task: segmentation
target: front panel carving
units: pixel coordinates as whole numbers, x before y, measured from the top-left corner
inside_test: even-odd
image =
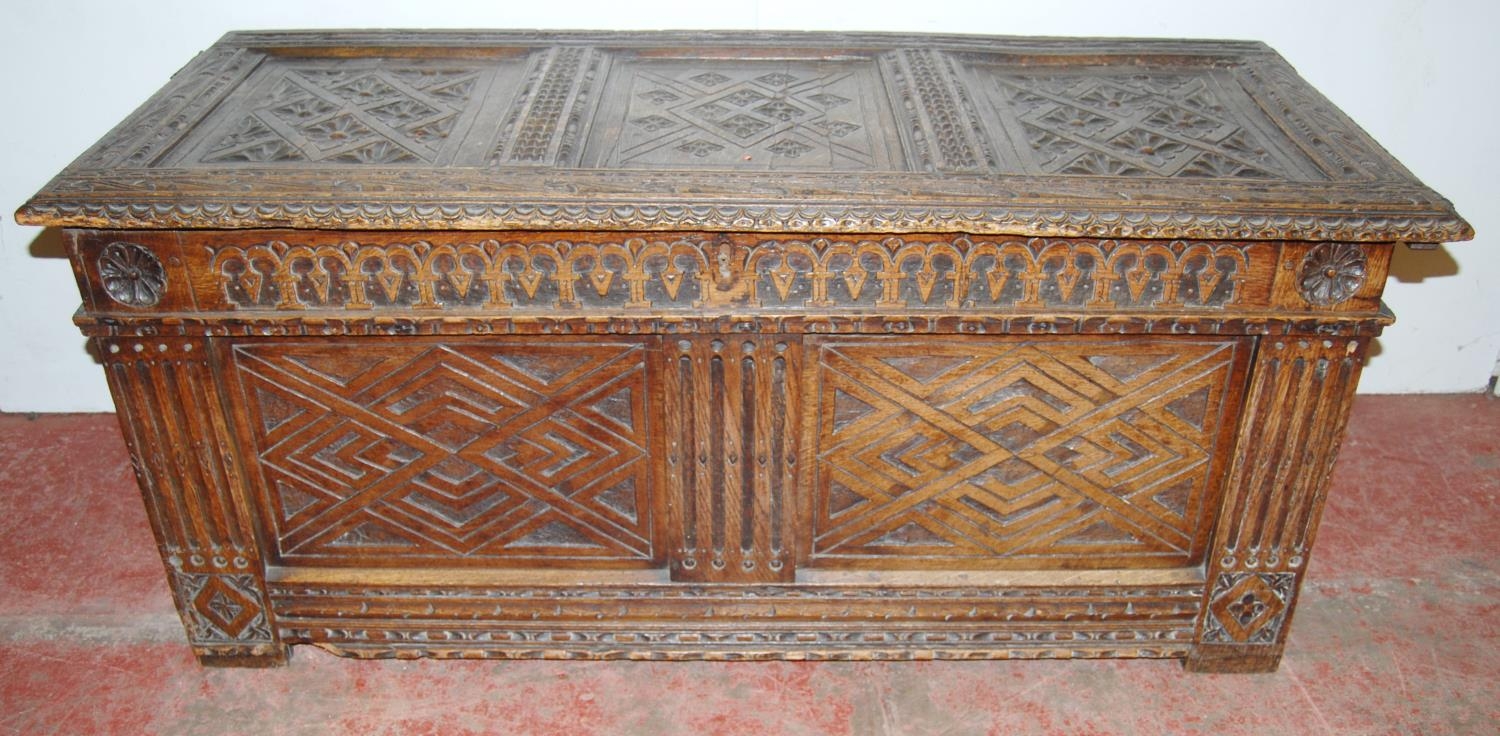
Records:
[[[645,340],[597,340],[583,341],[369,341],[339,345],[241,342],[232,351],[253,450],[259,459],[262,514],[274,535],[277,555],[284,562],[384,564],[423,559],[450,564],[648,564],[655,558],[652,473],[646,455],[651,435]]]
[[[961,343],[932,340],[828,340],[814,343],[818,441],[811,564],[829,566],[1109,567],[1195,564],[1201,557],[1216,495],[1226,429],[1232,427],[1236,404],[1233,394],[1248,351],[1241,340],[1103,341],[972,340]]]

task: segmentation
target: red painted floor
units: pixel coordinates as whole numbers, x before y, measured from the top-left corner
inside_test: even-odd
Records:
[[[113,417],[105,415],[0,416],[0,734],[162,733],[167,734],[757,734],[1405,734],[1500,733],[1500,444],[1500,401],[1476,396],[1359,397],[1282,669],[1269,676],[1188,675],[1175,662],[733,663],[371,662],[340,659],[300,646],[290,666],[279,670],[211,670],[198,667],[184,643]]]

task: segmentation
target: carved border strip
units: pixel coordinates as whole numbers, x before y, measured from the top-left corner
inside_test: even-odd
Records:
[[[340,309],[344,310],[484,308],[488,310],[755,309],[809,310],[846,308],[979,310],[1044,309],[1224,309],[1249,300],[1243,292],[1252,267],[1269,268],[1279,255],[1275,249],[1241,243],[973,239],[962,237],[934,240],[912,238],[764,240],[748,245],[726,239],[629,237],[618,242],[465,240],[399,243],[293,243],[277,240],[251,245],[209,246],[220,295],[200,294],[201,303],[220,302],[230,309]]]
[[[310,584],[276,581],[269,585],[270,594],[283,606],[291,599],[328,600],[345,598],[398,599],[451,602],[486,601],[488,605],[501,600],[530,599],[549,603],[559,600],[662,600],[703,601],[726,600],[774,602],[779,600],[842,601],[861,600],[886,601],[963,601],[980,600],[1013,601],[1024,611],[1040,602],[1069,603],[1080,610],[1103,601],[1134,607],[1149,600],[1196,609],[1203,596],[1202,583],[1175,585],[1045,587],[1017,586],[948,587],[942,586],[809,585],[781,583],[741,584],[676,583],[652,586],[606,585],[511,586],[367,585],[348,583]]]
[[[752,659],[954,659],[1187,656],[1203,593],[1201,585],[1124,588],[905,588],[858,586],[722,585],[679,584],[641,588],[612,586],[539,588],[385,587],[337,587],[272,584],[280,635],[292,642],[314,644],[339,654],[360,657],[498,657],[503,658],[713,660]],[[744,617],[748,606],[765,610],[803,610],[803,618],[779,623]],[[671,620],[660,626],[645,626],[617,617],[638,614],[647,607]],[[873,617],[882,621],[883,630],[871,631],[865,624]],[[343,611],[347,614],[329,619],[323,611]],[[714,615],[721,608],[733,609],[734,615]],[[900,610],[893,619],[880,613]]]
[[[1068,636],[1038,635],[1010,637],[1004,634],[956,638],[959,642],[938,644],[952,634],[920,632],[878,635],[865,632],[797,632],[764,641],[754,634],[721,635],[673,645],[659,632],[506,631],[489,633],[487,638],[469,642],[444,638],[449,632],[420,630],[382,640],[379,632],[354,629],[286,627],[279,631],[287,642],[312,644],[338,655],[366,659],[462,658],[580,660],[724,661],[792,660],[815,661],[878,661],[939,660],[1147,658],[1181,658],[1187,656],[1191,644],[1181,641],[1179,631],[1150,632],[1157,635],[1130,639],[1111,632],[1069,632]],[[1071,647],[1059,645],[1061,641],[1084,642]]]
[[[915,206],[880,210],[840,205],[794,207],[717,205],[693,206],[650,200],[631,205],[594,205],[496,202],[492,204],[437,204],[395,201],[311,205],[299,202],[227,203],[211,201],[162,203],[145,201],[77,204],[37,199],[17,210],[17,223],[28,225],[152,229],[289,227],[323,229],[558,229],[784,231],[803,233],[957,231],[996,235],[1015,234],[1062,237],[1305,240],[1365,242],[1452,242],[1472,239],[1474,230],[1457,215],[1238,215],[1226,214],[1182,215],[1183,210],[1094,211],[988,207],[958,208]]]
[[[900,314],[832,316],[824,315],[585,317],[550,317],[536,316],[494,317],[453,313],[430,319],[360,314],[341,317],[312,316],[178,317],[123,318],[116,316],[79,316],[74,318],[84,335],[142,339],[149,342],[163,337],[200,336],[295,337],[429,335],[433,336],[542,335],[725,334],[764,333],[791,334],[865,334],[1118,335],[1122,334],[1306,336],[1321,337],[1378,336],[1395,318],[1383,310],[1379,315],[1355,318],[1333,315],[1314,317],[1271,315],[1227,318],[1184,316],[1098,316],[1045,314],[998,317],[971,317]]]
[[[1013,53],[1064,54],[1145,51],[1160,54],[1189,54],[1221,57],[1227,60],[1274,55],[1274,51],[1261,42],[1224,40],[1160,39],[1062,38],[953,34],[914,35],[880,32],[704,30],[684,31],[602,31],[572,30],[557,32],[443,29],[422,31],[419,35],[405,30],[310,30],[238,31],[227,33],[219,43],[250,48],[286,49],[335,46],[407,46],[487,47],[499,44],[521,47],[550,47],[562,41],[623,48],[669,45],[755,44],[766,43],[821,52],[829,47],[851,45],[895,50],[912,44],[914,37],[936,49]]]
[[[900,650],[862,646],[847,649],[813,648],[806,644],[790,645],[783,649],[765,647],[742,650],[691,648],[664,649],[658,644],[640,644],[632,650],[611,642],[598,644],[594,649],[572,648],[544,633],[535,634],[538,639],[551,640],[533,647],[509,646],[452,646],[428,642],[399,645],[365,644],[356,639],[352,642],[314,639],[310,629],[284,629],[283,634],[289,637],[308,635],[298,643],[309,643],[336,655],[361,659],[412,659],[423,658],[456,659],[700,661],[766,661],[770,660],[825,661],[1015,660],[1054,659],[1182,658],[1188,655],[1189,646],[1164,644],[1155,646],[1120,647],[1118,641],[1095,648],[1068,648],[1040,645],[1019,648],[1013,643],[995,644],[991,649],[968,645],[942,649],[914,645]]]

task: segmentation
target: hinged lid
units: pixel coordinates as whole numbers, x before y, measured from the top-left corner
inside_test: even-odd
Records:
[[[18,211],[22,224],[127,228],[552,229],[694,229],[784,232],[963,232],[1046,235],[1430,242],[1468,239],[1473,233],[1447,202],[1424,186],[1262,44],[1240,42],[751,33],[514,33],[424,32],[241,32],[228,35],[178,73],[166,87]]]

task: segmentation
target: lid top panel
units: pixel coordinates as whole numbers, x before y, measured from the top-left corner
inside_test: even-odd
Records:
[[[961,231],[1045,235],[1403,240],[1463,240],[1469,229],[1445,201],[1427,189],[1263,45],[1241,42],[745,33],[504,33],[424,32],[232,33],[194,60],[159,93],[59,176],[17,214],[24,223],[108,227],[193,227],[701,229],[831,232]]]

